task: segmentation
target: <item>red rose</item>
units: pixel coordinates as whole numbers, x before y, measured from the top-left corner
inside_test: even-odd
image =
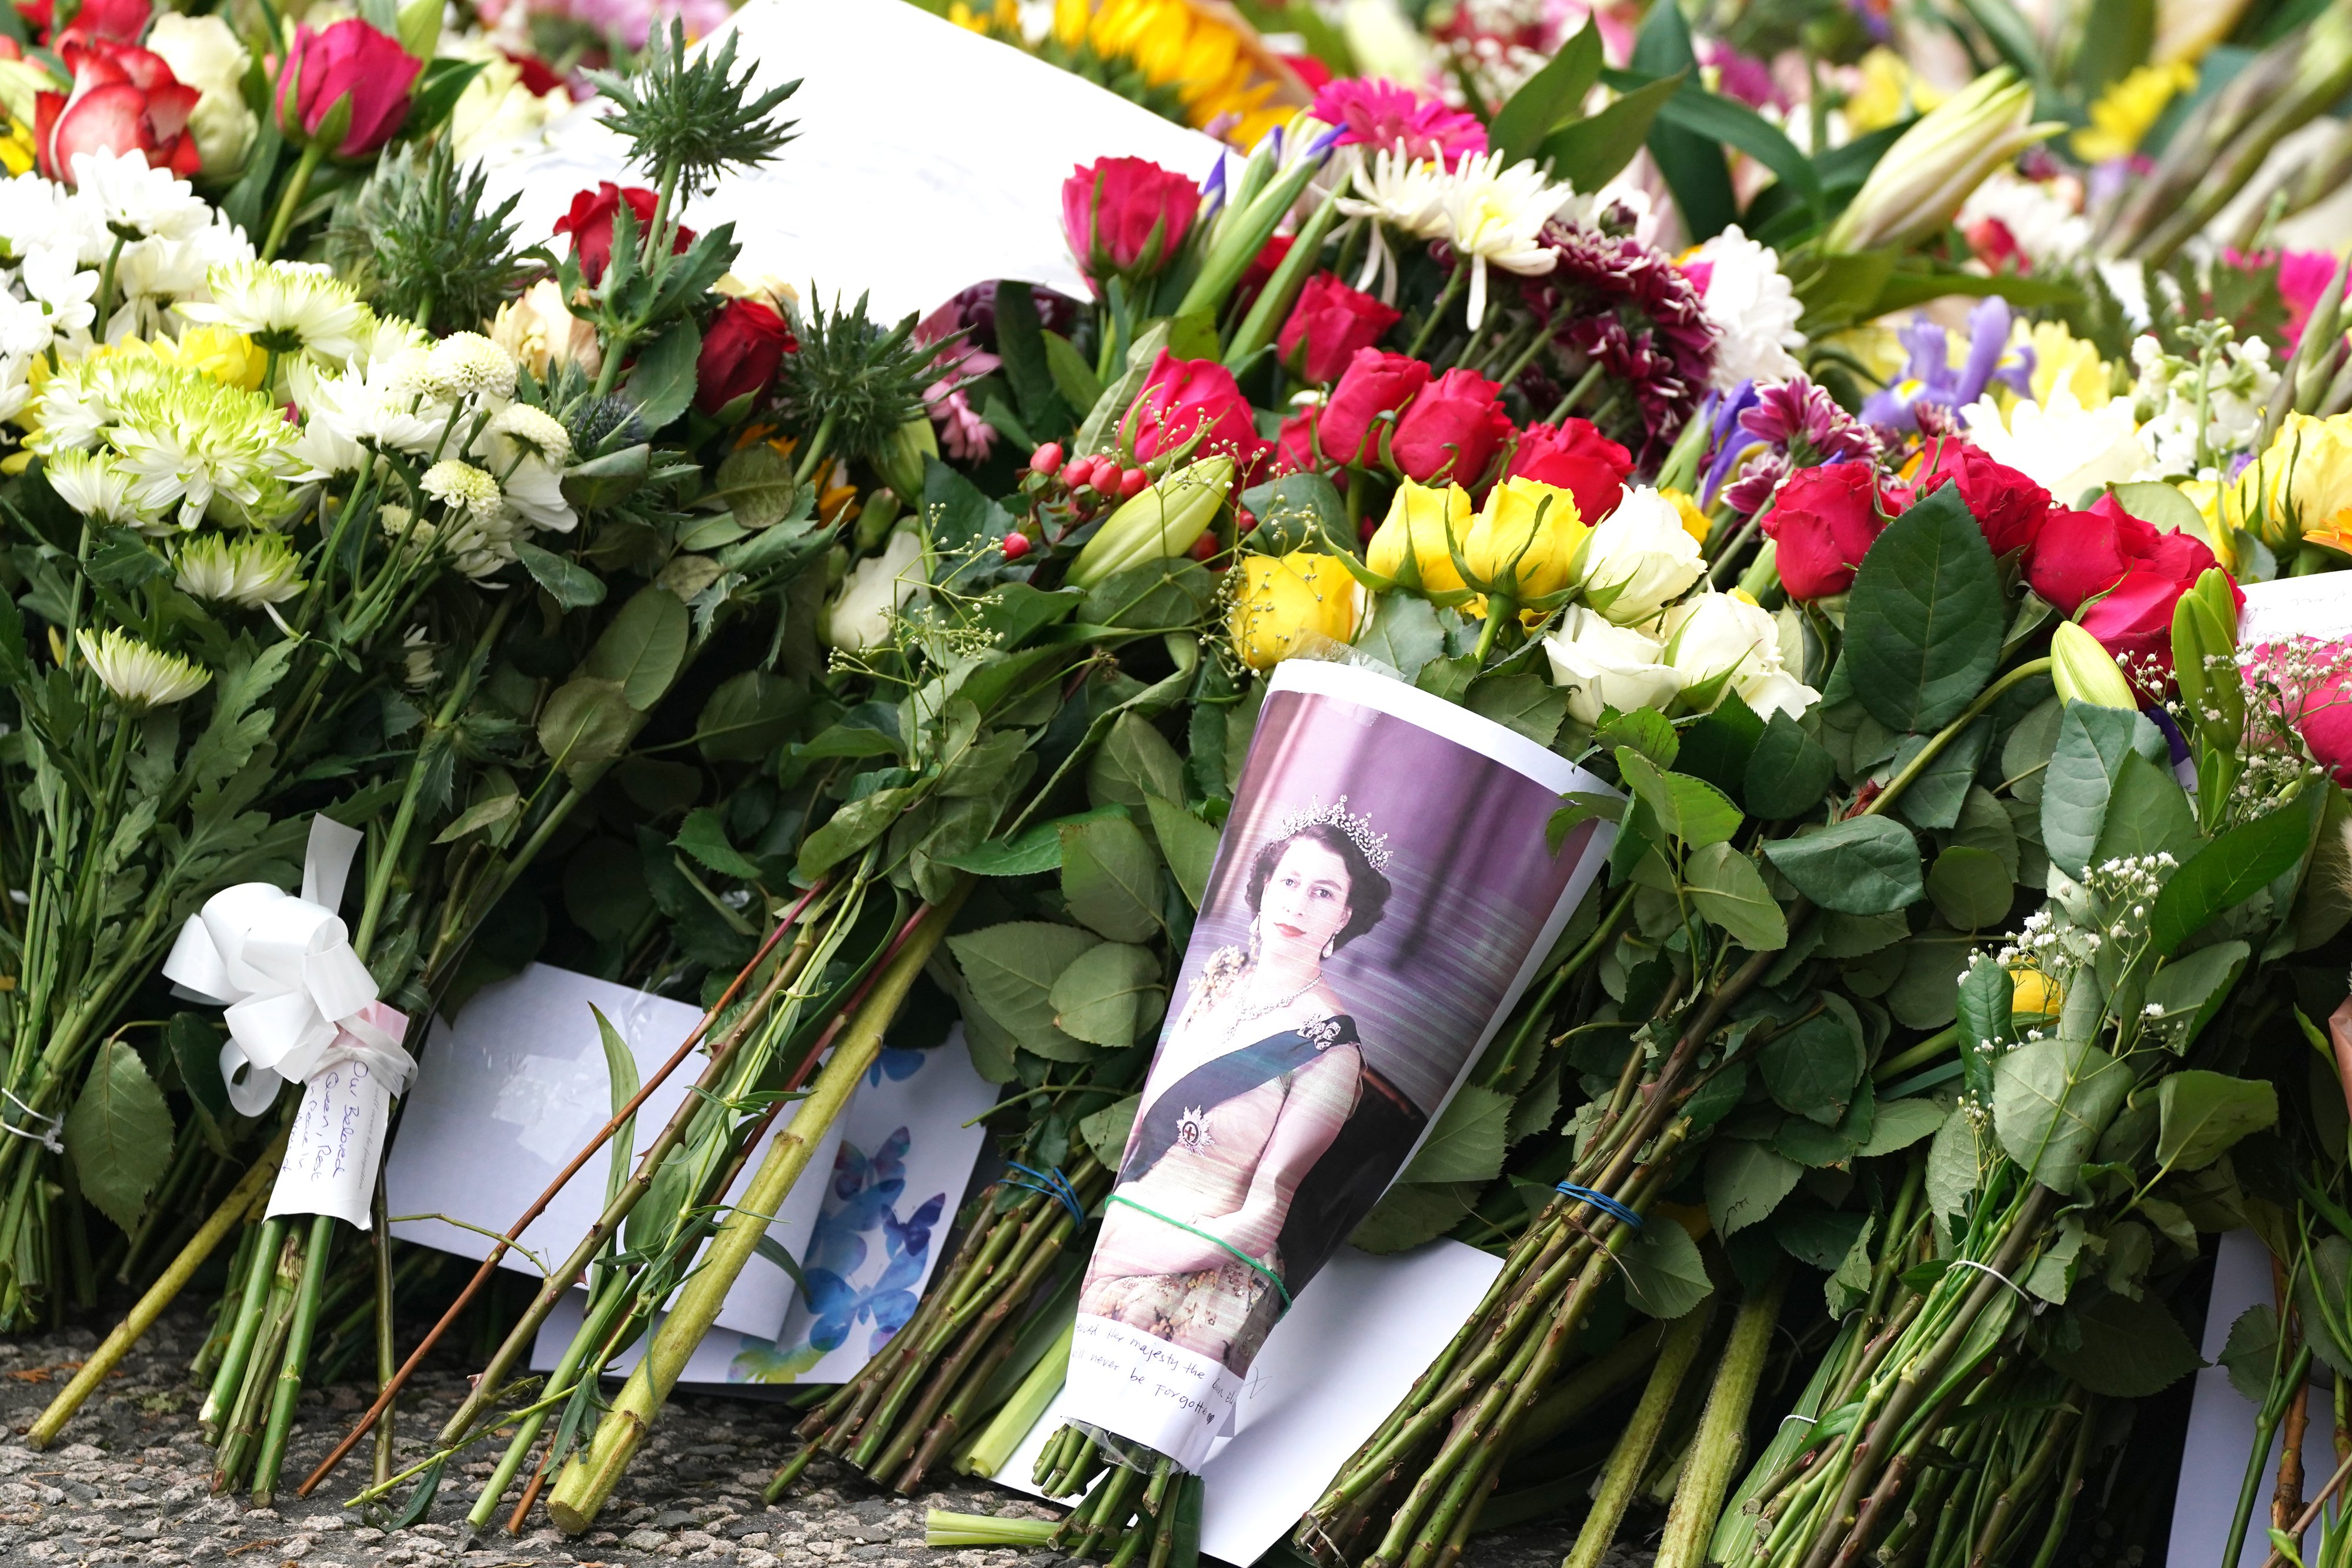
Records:
[[[797,341],[782,318],[764,303],[735,298],[720,308],[703,337],[697,367],[696,406],[711,415],[740,398],[764,393],[773,382],[784,354],[797,350]]]
[[[568,213],[552,225],[552,234],[572,235],[573,255],[579,264],[583,278],[592,287],[600,282],[609,263],[614,241],[615,216],[623,200],[627,202],[640,236],[652,222],[659,201],[655,192],[642,187],[623,188],[605,181],[593,192],[583,190],[576,193]],[[693,241],[693,231],[681,225],[677,232],[673,250],[682,254]]]
[[[1244,476],[1254,475],[1269,448],[1257,434],[1252,407],[1241,392],[1231,371],[1213,360],[1181,361],[1161,350],[1124,425],[1139,461],[1144,461],[1181,445],[1198,432],[1207,432],[1195,450],[1197,456],[1221,452],[1232,456]]]
[[[67,26],[49,40],[53,47],[60,49],[68,43],[85,44],[97,38],[134,45],[143,36],[154,11],[149,0],[82,0]],[[44,5],[44,29],[47,26],[46,17],[54,14],[54,6]]]
[[[342,160],[371,158],[398,131],[410,108],[409,89],[423,66],[394,38],[357,17],[349,17],[319,31],[301,26],[278,77],[278,114],[280,129],[298,146],[337,129],[329,122],[341,109],[347,116],[330,152]]]
[[[2113,654],[2151,661],[2169,670],[2171,661],[2170,632],[2174,609],[2180,596],[2217,562],[2209,547],[2190,535],[2161,530],[2127,512],[2111,493],[2088,511],[2060,510],[2050,517],[2030,558],[2029,580],[2036,592],[2078,620]],[[2232,595],[2242,603],[2242,595],[2232,581]]]
[[[1782,484],[1760,528],[1777,545],[1777,566],[1782,584],[1793,598],[1808,601],[1843,591],[1853,584],[1859,564],[1892,513],[1900,510],[1907,497],[1898,489],[1882,493],[1873,463],[1862,460],[1800,470]]]
[[[1471,487],[1484,477],[1495,453],[1512,433],[1511,423],[1499,400],[1500,385],[1467,368],[1455,368],[1442,374],[1406,407],[1390,445],[1391,458],[1398,472],[1423,484],[1444,480]]]
[[[519,68],[520,84],[535,97],[544,97],[547,92],[567,86],[564,80],[551,66],[535,55],[501,50],[506,58]]]
[[[200,169],[200,152],[186,125],[201,94],[180,82],[162,57],[142,47],[101,39],[67,45],[60,53],[73,78],[70,95],[39,91],[35,99],[35,140],[39,172],[70,185],[78,180],[72,162],[77,154],[141,152],[152,167],[164,167],[185,178]]]
[[[2027,580],[2035,592],[2066,614],[2073,615],[2084,601],[2111,588],[2134,566],[2155,564],[2159,531],[2105,497],[2090,512],[2059,508],[2047,518],[2027,562]]]
[[[1429,382],[1432,371],[1426,363],[1408,356],[1366,348],[1356,351],[1322,408],[1317,436],[1323,454],[1335,464],[1369,464],[1378,460],[1382,415],[1392,421]]]
[[[1358,350],[1372,346],[1402,316],[1370,295],[1349,287],[1329,272],[1317,274],[1307,281],[1277,340],[1280,361],[1304,382],[1320,385],[1331,382],[1344,371]]]
[[[1319,411],[1310,408],[1289,415],[1281,422],[1276,443],[1274,463],[1278,473],[1316,472],[1321,465],[1321,456],[1317,448],[1316,434]]]
[[[1603,435],[1592,423],[1570,416],[1556,427],[1548,423],[1532,424],[1524,429],[1507,465],[1506,477],[1524,477],[1569,490],[1575,499],[1580,519],[1590,526],[1615,510],[1633,464],[1629,450]]]
[[[1066,238],[1083,272],[1099,293],[1106,279],[1115,276],[1133,280],[1155,275],[1171,261],[1189,232],[1200,203],[1200,189],[1191,179],[1141,158],[1110,157],[1076,168],[1061,188]]]
[[[1932,445],[1915,482],[1916,493],[1924,497],[1948,481],[1958,483],[1963,502],[1979,524],[1995,556],[2031,549],[2054,505],[2048,491],[2021,472],[1996,462],[1977,446],[1947,438]]]

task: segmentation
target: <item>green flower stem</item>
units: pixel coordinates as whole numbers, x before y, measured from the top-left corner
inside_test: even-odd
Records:
[[[836,1041],[831,1057],[783,1133],[774,1140],[735,1210],[725,1220],[584,1452],[574,1457],[549,1498],[549,1515],[567,1534],[578,1534],[593,1523],[635,1450],[642,1445],[675,1383],[771,1224],[772,1216],[805,1168],[815,1145],[879,1053],[884,1034],[969,890],[968,879],[918,923],[881,970],[868,994]]]
[[[397,1359],[394,1325],[394,1294],[384,1167],[379,1161],[373,1207],[373,1319],[378,1391],[389,1388],[396,1374]],[[396,1408],[388,1403],[377,1428],[373,1477],[379,1482],[386,1480],[393,1471],[395,1454]]]
[[[955,1465],[960,1473],[992,1479],[1010,1462],[1012,1454],[1066,1385],[1069,1354],[1074,1341],[1075,1317],[1016,1388],[1011,1398],[980,1432]]]
[[[105,1379],[229,1233],[244,1219],[273,1179],[286,1145],[287,1134],[282,1131],[202,1226],[172,1263],[31,1427],[26,1439],[36,1451],[45,1449],[85,1401]]]
[[[310,182],[327,150],[322,141],[313,139],[306,145],[281,196],[267,237],[259,254],[263,261],[274,260],[288,235]]]
[[[275,1383],[268,1426],[257,1458],[252,1493],[257,1507],[268,1507],[275,1494],[316,1325],[336,1219],[329,1215],[313,1215],[282,1363]]]
[[[250,1266],[243,1281],[241,1301],[229,1340],[198,1419],[207,1439],[217,1444],[244,1384],[245,1373],[262,1324],[265,1308],[282,1248],[284,1221],[271,1218],[261,1222]]]
[[[931,1509],[926,1518],[926,1546],[940,1549],[1005,1546],[1034,1550],[1049,1544],[1057,1527],[1056,1521],[955,1513]]]
[[[1596,361],[1590,366],[1553,408],[1546,423],[1556,424],[1582,403],[1585,398],[1600,382],[1603,372],[1603,366]]]
[[[478,1532],[488,1528],[498,1508],[530,1454],[551,1413],[552,1402],[569,1398],[579,1383],[582,1369],[592,1350],[601,1347],[610,1332],[614,1312],[625,1304],[628,1292],[624,1282],[616,1280],[593,1300],[582,1323],[545,1382],[539,1407],[521,1418],[507,1449],[467,1516],[467,1528]]]
[[[1641,1398],[1606,1462],[1595,1491],[1592,1505],[1562,1568],[1598,1568],[1615,1534],[1687,1374],[1702,1344],[1712,1309],[1710,1303],[1696,1307],[1674,1322]]]
[[[2038,1491],[2048,1472],[2056,1466],[2062,1445],[2070,1434],[2084,1396],[2079,1387],[2070,1387],[2071,1402],[2062,1402],[2044,1421],[2042,1433],[2022,1468],[2006,1479],[1977,1534],[1969,1560],[1972,1566],[2010,1560],[2005,1555],[1996,1560],[1994,1553],[2011,1533],[2011,1524],[2023,1500]]]
[[[232,1490],[246,1483],[268,1396],[289,1329],[301,1266],[299,1239],[289,1234],[266,1259],[270,1282],[258,1334],[233,1406],[225,1439],[220,1446],[213,1485],[215,1493]]]
[[[1457,260],[1436,300],[1421,324],[1405,353],[1411,358],[1420,359],[1428,341],[1437,326],[1465,286],[1470,269],[1465,261]],[[1598,365],[1588,380],[1597,379]]]
[[[836,427],[837,413],[828,408],[802,454],[794,472],[795,486],[804,486],[813,483],[827,453]]]
[[[1872,1070],[1874,1082],[1887,1082],[1915,1068],[1934,1061],[1951,1049],[1959,1040],[1958,1025],[1955,1024],[1942,1030],[1892,1057],[1885,1059]]]
[[[1516,602],[1505,594],[1496,593],[1489,596],[1486,613],[1474,654],[1476,662],[1482,670],[1502,625],[1515,617],[1517,611]]]
[[[1908,764],[1855,816],[1882,815],[1911,783],[1923,773],[1945,747],[2004,694],[2024,681],[2050,671],[2053,664],[2048,656],[2025,662],[1996,679],[1955,719],[1928,740]]]
[[[1740,1457],[1748,1419],[1785,1292],[1786,1265],[1775,1269],[1768,1284],[1741,1303],[1670,1508],[1654,1568],[1705,1568],[1725,1492]]]

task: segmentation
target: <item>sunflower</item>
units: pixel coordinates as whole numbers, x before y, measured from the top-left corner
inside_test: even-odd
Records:
[[[1092,55],[1117,76],[1122,66],[1133,71],[1150,92],[1139,99],[1165,113],[1168,109],[1153,96],[1172,95],[1181,112],[1170,116],[1248,148],[1307,101],[1298,81],[1231,9],[1199,0],[1055,0],[1052,41],[1086,75],[1084,56]]]

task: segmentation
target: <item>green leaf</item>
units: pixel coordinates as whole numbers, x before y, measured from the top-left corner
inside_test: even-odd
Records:
[[[143,1214],[148,1195],[171,1161],[174,1130],[168,1105],[133,1048],[114,1038],[99,1052],[82,1089],[64,1121],[62,1135],[83,1196],[125,1232],[134,1230]]]
[[[1567,179],[1579,192],[1596,192],[1622,171],[1655,131],[1668,129],[1658,124],[1661,111],[1685,84],[1687,78],[1680,72],[1622,92],[1596,113],[1565,125],[1543,140],[1538,158],[1556,178]]]
[[[1691,240],[1701,241],[1721,231],[1738,217],[1737,199],[1725,152],[1719,141],[1672,123],[1653,124],[1647,145],[1675,198]],[[1696,76],[1698,65],[1690,30],[1679,6],[1653,5],[1643,18],[1630,64],[1635,70],[1654,78],[1669,78],[1679,72]]]
[[[1663,1216],[1654,1216],[1619,1256],[1629,1300],[1642,1312],[1662,1322],[1685,1316],[1708,1296],[1713,1287],[1697,1246],[1682,1225]]]
[[[436,844],[454,842],[475,831],[499,824],[517,816],[521,805],[520,796],[510,787],[499,792],[490,794],[469,807],[436,835],[432,841]]]
[[[711,871],[742,880],[755,881],[764,874],[760,865],[736,850],[730,841],[719,810],[704,806],[689,812],[673,842]]]
[[[625,748],[640,720],[626,700],[620,682],[583,676],[568,681],[551,695],[541,715],[536,735],[547,758],[576,786],[586,787]]]
[[[1771,171],[1810,207],[1819,210],[1823,201],[1821,178],[1811,160],[1778,128],[1748,106],[1687,81],[1661,105],[1660,117],[1666,123],[1744,152]]]
[[[1938,1131],[1948,1113],[1944,1108],[1925,1100],[1906,1099],[1878,1103],[1870,1136],[1858,1152],[1862,1157],[1873,1157],[1897,1152]]]
[[[1725,1239],[1769,1217],[1801,1177],[1803,1167],[1759,1144],[1739,1139],[1724,1139],[1708,1151],[1703,1171],[1706,1207],[1717,1232]]]
[[[1241,493],[1241,504],[1256,520],[1255,529],[1249,537],[1250,547],[1261,552],[1276,555],[1316,547],[1322,538],[1348,537],[1351,522],[1344,500],[1328,477],[1316,472],[1288,474],[1246,489]]]
[[[1062,828],[1062,889],[1072,916],[1114,941],[1143,942],[1160,933],[1160,860],[1139,829],[1127,818],[1105,816]]]
[[[1390,1187],[1349,1239],[1351,1245],[1376,1255],[1389,1255],[1416,1248],[1453,1228],[1469,1212],[1483,1186],[1475,1182],[1424,1184],[1398,1181]]]
[[[1127,808],[1114,805],[1047,821],[1029,828],[1012,839],[994,839],[958,854],[940,858],[943,864],[985,876],[1015,877],[1058,870],[1062,864],[1062,829],[1066,826],[1104,816],[1127,815]]]
[[[2300,862],[2310,840],[2310,821],[2300,803],[2292,803],[2254,821],[2230,829],[2211,841],[2192,859],[2174,872],[2158,894],[2149,920],[2149,947],[2159,956],[2169,953],[2219,915],[2246,900]]]
[[[1830,752],[1783,711],[1776,712],[1765,726],[1745,767],[1741,795],[1750,813],[1762,820],[1781,821],[1801,817],[1819,810],[1834,778],[1835,763]]]
[[[2277,1308],[2264,1301],[2246,1309],[2233,1322],[2218,1362],[2227,1370],[2229,1381],[2241,1396],[2258,1408],[2266,1402],[2273,1368],[2277,1362],[2278,1325]]]
[[[1642,708],[1627,713],[1604,713],[1602,722],[1595,728],[1595,746],[1612,749],[1625,747],[1638,752],[1660,769],[1673,768],[1678,759],[1680,738],[1673,724],[1654,709]]]
[[[1375,599],[1371,622],[1353,644],[1358,650],[1393,667],[1408,681],[1444,651],[1444,634],[1437,620],[1435,607],[1419,595],[1396,590]]]
[[[563,556],[525,540],[518,540],[512,549],[535,581],[566,609],[590,608],[604,601],[607,592],[605,583],[592,571]]]
[[[808,693],[799,684],[764,670],[743,670],[719,684],[702,708],[693,738],[705,758],[714,761],[758,761],[769,758],[790,737],[794,721],[808,704]]]
[[[194,1102],[217,1122],[226,1120],[232,1110],[219,1065],[222,1034],[215,1020],[194,1012],[174,1013],[165,1031],[182,1083]]]
[[[1958,930],[1976,931],[1996,926],[2004,920],[2013,902],[2014,883],[1999,856],[1990,851],[1955,845],[1941,852],[1930,871],[1926,884],[1927,895],[1947,922]]]
[[[1982,1158],[1974,1124],[1967,1115],[1950,1114],[1937,1131],[1928,1152],[1924,1186],[1932,1211],[1946,1218],[1962,1215],[1982,1173]]]
[[[2146,993],[2146,1004],[2162,1010],[2149,1024],[2162,1034],[2163,1043],[2177,1053],[2183,1052],[2217,1011],[2249,956],[2250,946],[2241,940],[2210,944],[2160,966],[2149,980]],[[2176,1026],[2174,1020],[2186,1017],[2186,1026]]]
[[[714,476],[714,488],[737,525],[755,532],[792,519],[801,510],[801,487],[794,477],[793,461],[767,442],[754,442],[731,451],[719,464]]]
[[[1149,948],[1108,941],[1079,955],[1056,977],[1047,994],[1057,1028],[1075,1038],[1113,1049],[1129,1048],[1159,1017],[1165,993],[1159,959]]]
[[[1220,837],[1218,830],[1173,803],[1156,796],[1148,796],[1145,803],[1154,835],[1169,866],[1188,903],[1199,909],[1214,861]]]
[[[2135,750],[2153,762],[2165,755],[2164,742],[2153,725],[2137,713],[2070,701],[2063,709],[2055,745],[2042,779],[2041,822],[2045,848],[2053,865],[2078,881],[2094,860],[2116,781]]]
[[[1984,687],[1997,664],[2002,634],[2003,598],[1998,571],[1981,528],[1962,502],[1957,486],[1945,486],[1888,524],[1866,553],[1849,594],[1843,643],[1853,692],[1872,715],[1897,732],[1931,732],[1951,722]]]
[[[1741,824],[1742,814],[1722,792],[1700,779],[1684,774],[1664,772],[1631,747],[1620,747],[1616,755],[1622,775],[1627,786],[1649,807],[1658,825],[1693,850],[1727,841]]]
[[[1759,1062],[1765,1085],[1773,1101],[1784,1109],[1826,1126],[1835,1126],[1843,1117],[1866,1064],[1863,1042],[1832,1013],[1823,1012],[1776,1035],[1763,1046]]]
[[[1076,1126],[1081,1138],[1107,1169],[1115,1171],[1118,1168],[1140,1104],[1140,1094],[1131,1094],[1111,1105],[1079,1119]]]
[[[1466,708],[1517,733],[1543,747],[1549,747],[1565,716],[1570,694],[1535,674],[1489,675],[1470,685]]]
[[[649,585],[632,597],[591,648],[580,673],[587,677],[616,683],[629,706],[640,713],[649,713],[667,691],[684,662],[690,632],[690,614],[684,603],[665,589]]]
[[[1882,816],[1855,817],[1800,837],[1766,841],[1763,851],[1775,868],[1812,902],[1825,909],[1862,915],[1890,914],[1906,908],[1924,895],[1917,845],[1910,830]]]
[[[1511,94],[1488,127],[1487,147],[1505,151],[1507,163],[1515,164],[1533,157],[1554,129],[1579,113],[1605,61],[1598,26],[1589,19],[1541,68],[1529,77]]]
[[[596,1021],[608,1079],[609,1115],[619,1118],[625,1104],[636,1095],[641,1082],[634,1054],[626,1042],[601,1009],[591,1003],[591,1010]],[[606,1182],[606,1198],[608,1205],[626,1184],[636,1155],[633,1114],[620,1124],[611,1141]]]
[[[2180,856],[2200,842],[2194,813],[2187,795],[2169,768],[2136,753],[2126,756],[2116,779],[2090,863],[2096,864],[2125,857],[2150,857],[2163,852]]]
[[[2001,1057],[1995,1067],[1994,1129],[2005,1153],[2041,1183],[2063,1195],[2075,1191],[2081,1169],[2102,1133],[2130,1091],[2134,1075],[2125,1063],[2086,1041],[2049,1039],[2027,1041]]]
[[[638,416],[648,432],[659,432],[685,413],[697,391],[697,367],[701,347],[701,333],[690,315],[681,318],[640,354],[625,387],[625,396],[636,404]]]
[[[1992,736],[1990,718],[1979,718],[1953,738],[1912,779],[1900,799],[1901,814],[1916,827],[1948,830],[1955,825]],[[1920,736],[1898,749],[1894,765],[1898,771],[1928,738]]]
[[[1473,1084],[1463,1087],[1445,1106],[1398,1180],[1415,1183],[1486,1182],[1499,1173],[1506,1150],[1512,1102],[1510,1095]]]
[[[1870,1217],[1861,1213],[1831,1210],[1807,1206],[1782,1209],[1772,1221],[1773,1237],[1790,1256],[1810,1266],[1825,1271],[1837,1270],[1852,1248]]]
[[[1138,816],[1146,812],[1148,800],[1153,797],[1177,802],[1185,800],[1182,758],[1150,721],[1130,710],[1120,715],[1106,736],[1087,770],[1089,796],[1097,807],[1118,804]]]
[[[1045,922],[1013,922],[946,938],[975,1004],[1024,1047],[1058,1060],[1075,1051],[1083,1061],[1086,1049],[1056,1027],[1051,992],[1055,980],[1082,955],[1100,944],[1100,938],[1076,927]]]
[[[1695,852],[1688,859],[1685,873],[1693,902],[1702,915],[1725,930],[1738,944],[1751,952],[1777,951],[1787,946],[1789,934],[1785,917],[1752,860],[1727,842],[1718,842]]]
[[[805,883],[871,843],[888,829],[914,797],[914,791],[907,788],[886,788],[840,807],[825,823],[803,840],[795,861],[794,874]]]
[[[1676,761],[1677,770],[1706,781],[1735,801],[1740,799],[1748,765],[1764,732],[1764,723],[1736,692],[1727,692],[1717,706],[1684,731]]]
[[[2180,1173],[2203,1169],[2242,1137],[2276,1124],[2278,1109],[2276,1091],[2269,1082],[2241,1079],[2210,1071],[2189,1069],[2167,1075],[2159,1091],[2160,1128],[2157,1146],[2158,1163]]]
[[[2095,1394],[2133,1400],[2152,1396],[2203,1364],[2194,1347],[2169,1312],[2155,1300],[2135,1300],[2110,1292],[2085,1308],[2071,1312],[2080,1339],[2069,1348],[2058,1335],[2049,1337],[2042,1358],[2056,1370]]]
[[[1071,409],[1090,409],[1101,394],[1101,386],[1092,367],[1066,338],[1047,329],[1040,333],[1049,373],[1055,388]]]

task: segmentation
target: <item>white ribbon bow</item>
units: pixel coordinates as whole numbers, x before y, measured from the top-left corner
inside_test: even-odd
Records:
[[[299,897],[261,881],[235,884],[212,896],[184,925],[162,970],[182,995],[224,1007],[230,1037],[219,1061],[231,1104],[244,1115],[256,1116],[269,1108],[285,1079],[304,1081],[341,1062],[360,1061],[399,1093],[416,1065],[399,1040],[405,1019],[378,1003],[378,987],[351,946],[347,929],[337,915],[352,856],[363,835],[319,813],[312,821]]]

